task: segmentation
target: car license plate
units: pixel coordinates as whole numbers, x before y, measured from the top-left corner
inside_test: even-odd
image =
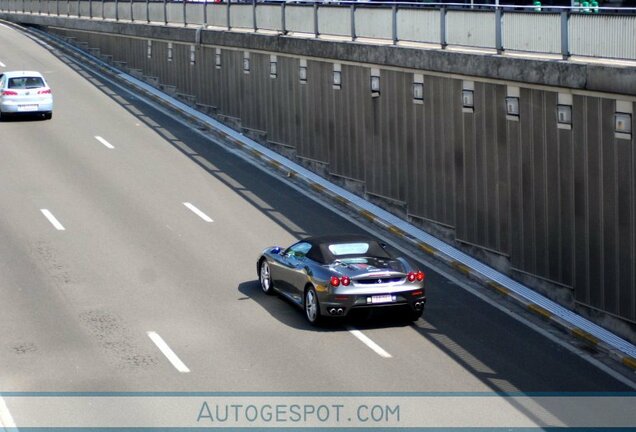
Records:
[[[18,107],[18,111],[35,111],[38,109],[38,105],[19,105]]]
[[[371,297],[371,302],[372,304],[381,303],[386,303],[393,302],[393,296],[391,295],[376,295]]]

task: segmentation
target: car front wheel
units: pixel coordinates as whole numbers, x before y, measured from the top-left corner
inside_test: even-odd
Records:
[[[315,290],[313,287],[309,287],[305,292],[304,305],[305,315],[310,324],[314,325],[318,325],[322,321],[322,317],[320,311],[320,307],[317,295]]]
[[[261,287],[264,293],[269,295],[273,294],[273,287],[270,269],[269,265],[266,259],[262,259],[260,266],[259,276]]]

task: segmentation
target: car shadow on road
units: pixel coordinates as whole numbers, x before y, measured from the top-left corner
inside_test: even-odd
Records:
[[[243,299],[252,300],[278,321],[290,327],[301,330],[321,332],[330,332],[347,331],[354,327],[361,330],[394,327],[404,327],[411,324],[405,319],[402,308],[387,308],[371,310],[363,310],[353,311],[349,316],[342,318],[328,318],[318,326],[312,326],[305,318],[303,310],[285,296],[278,294],[270,296],[264,293],[261,288],[258,280],[253,280],[240,283],[237,290],[244,295]]]
[[[5,113],[0,116],[0,123],[19,122],[25,122],[42,121],[47,120],[43,114],[9,114]]]

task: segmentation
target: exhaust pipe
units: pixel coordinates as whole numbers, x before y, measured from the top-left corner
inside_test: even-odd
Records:
[[[342,308],[338,308],[337,310],[337,314],[340,315],[342,315],[344,311],[343,310]]]

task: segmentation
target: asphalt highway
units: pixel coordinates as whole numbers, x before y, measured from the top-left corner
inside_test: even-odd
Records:
[[[0,392],[204,391],[463,392],[605,392],[633,390],[580,356],[464,290],[459,284],[426,267],[429,301],[423,318],[411,326],[392,313],[375,314],[368,322],[361,320],[338,322],[318,330],[306,324],[302,312],[280,298],[263,295],[256,279],[255,261],[260,251],[271,244],[285,246],[306,235],[363,232],[363,228],[348,215],[335,213],[286,183],[205,139],[200,133],[64,59],[15,30],[2,26],[0,30],[0,71],[20,69],[42,71],[53,90],[55,106],[52,121],[29,118],[0,122]]]

